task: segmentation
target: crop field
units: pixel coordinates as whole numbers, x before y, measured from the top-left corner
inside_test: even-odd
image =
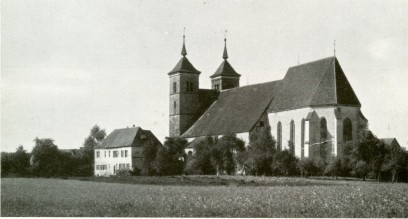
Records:
[[[292,178],[256,177],[200,177],[146,177],[59,179],[23,178],[1,178],[1,216],[116,216],[125,217],[129,216],[158,217],[404,217],[408,217],[408,184],[401,184],[320,180]]]

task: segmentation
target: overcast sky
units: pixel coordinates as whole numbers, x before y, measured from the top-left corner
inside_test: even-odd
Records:
[[[222,61],[224,30],[227,29],[229,60],[237,72],[241,74],[241,85],[260,83],[283,78],[288,68],[297,64],[312,61],[333,55],[333,40],[336,40],[337,57],[362,105],[362,111],[369,121],[370,128],[379,137],[396,137],[401,145],[408,145],[408,1],[402,1],[191,1],[140,1],[88,0],[53,1],[31,0],[2,0],[1,9],[1,151],[14,151],[20,144],[31,152],[34,137],[54,139],[59,148],[79,148],[93,125],[97,124],[109,131],[134,125],[151,130],[162,142],[168,134],[168,73],[176,64],[181,57],[183,27],[186,27],[186,43],[189,60],[200,72],[200,88],[210,88],[209,76],[213,74]]]

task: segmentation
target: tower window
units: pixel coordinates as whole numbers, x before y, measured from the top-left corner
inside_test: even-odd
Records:
[[[187,92],[193,92],[193,82],[188,81],[186,82],[187,88]]]
[[[173,82],[173,93],[176,93],[177,91],[177,82]]]
[[[175,101],[174,100],[173,106],[174,108],[174,112],[176,112],[177,105]]]

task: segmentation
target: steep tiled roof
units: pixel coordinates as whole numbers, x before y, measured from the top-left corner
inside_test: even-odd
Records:
[[[173,70],[168,73],[170,75],[176,73],[184,73],[197,74],[201,74],[199,73],[201,72],[196,69],[195,68],[185,56],[183,56],[174,68]]]
[[[150,140],[157,144],[161,144],[161,143],[153,134],[150,130],[143,130],[142,128],[138,127],[132,127],[134,128],[130,128],[116,129],[109,134],[102,142],[99,146],[95,147],[98,148],[108,148],[131,147],[141,147],[148,140]]]
[[[189,129],[181,136],[187,138],[192,137],[216,135],[231,133],[237,133],[248,132],[258,120],[265,111],[270,103],[276,92],[276,88],[281,81],[274,81],[266,83],[247,86],[226,90],[221,92],[218,98],[190,129]]]
[[[200,110],[198,110],[198,113],[200,117],[217,99],[219,95],[219,91],[218,90],[208,89],[202,89],[198,90],[198,96],[200,104]]]
[[[327,58],[289,68],[280,86],[279,91],[269,108],[267,112],[275,112],[291,110],[306,107],[329,105],[337,105],[360,106],[361,105],[336,58],[334,57]]]
[[[116,129],[105,138],[102,142],[97,148],[111,148],[124,147],[128,147],[132,146],[136,136],[141,130],[141,128],[139,127],[133,127],[135,128],[130,128]]]
[[[219,76],[225,76],[236,77],[240,77],[241,75],[236,72],[227,60],[224,60],[214,74],[209,77],[213,78]]]

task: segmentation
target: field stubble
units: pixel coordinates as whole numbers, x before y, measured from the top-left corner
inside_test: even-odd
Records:
[[[19,178],[2,178],[1,197],[2,216],[117,216],[124,217],[128,216],[183,217],[408,217],[408,184],[363,183],[325,182],[299,179],[271,178],[257,178],[223,177],[220,186],[214,185],[201,186],[193,185],[184,186],[174,185],[155,185],[99,182],[75,180]],[[193,178],[182,179],[195,181],[206,180],[210,181],[211,177]],[[249,181],[258,186],[240,186],[237,182],[247,185]]]

